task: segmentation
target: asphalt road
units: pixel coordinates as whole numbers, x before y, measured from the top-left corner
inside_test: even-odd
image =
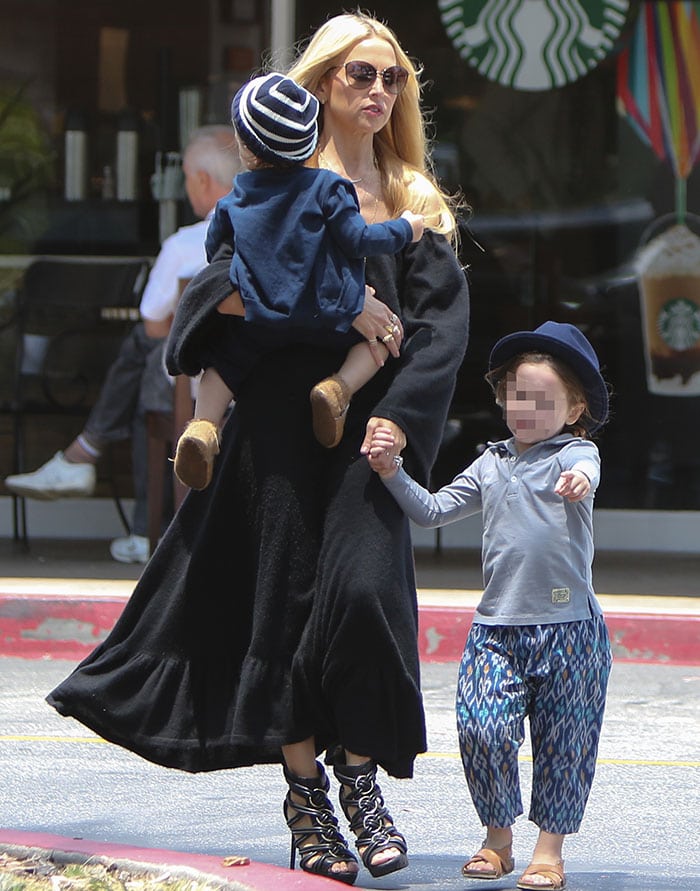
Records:
[[[283,783],[280,770],[272,766],[193,776],[161,768],[99,740],[76,722],[59,717],[42,698],[72,668],[72,663],[0,659],[0,827],[135,845],[223,855],[239,853],[263,862],[286,865],[289,851],[288,832],[282,815]],[[700,669],[618,663],[614,667],[596,778],[581,832],[567,840],[564,851],[570,891],[700,891],[700,853],[698,823],[700,808]],[[468,881],[460,876],[461,863],[481,845],[482,831],[468,796],[457,749],[453,704],[456,665],[424,665],[423,683],[429,730],[429,752],[418,760],[414,781],[381,780],[385,796],[399,828],[409,839],[411,861],[408,870],[377,880],[362,869],[356,888],[440,891],[515,888],[514,875],[497,882]],[[537,830],[522,816],[515,826],[516,875],[527,863]],[[531,770],[527,745],[520,763],[526,811]]]

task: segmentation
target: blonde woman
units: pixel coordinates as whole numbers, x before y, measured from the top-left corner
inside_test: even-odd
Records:
[[[318,30],[289,74],[321,101],[324,118],[316,161],[353,181],[367,223],[387,220],[407,209],[427,217],[424,238],[395,255],[369,258],[365,272],[370,290],[353,326],[371,344],[386,337],[396,315],[402,321],[402,347],[351,401],[340,445],[329,451],[315,442],[310,423],[309,387],[337,367],[346,347],[323,342],[285,347],[267,355],[239,391],[209,488],[189,494],[146,568],[123,615],[104,644],[50,695],[50,703],[112,740],[156,762],[191,772],[281,762],[289,788],[283,810],[292,834],[292,864],[298,850],[302,869],[353,884],[359,869],[329,799],[329,779],[317,756],[324,751],[339,783],[340,801],[362,863],[376,877],[407,866],[407,845],[386,808],[377,779],[378,766],[394,777],[412,777],[415,756],[426,749],[425,729],[419,679],[416,590],[408,522],[362,456],[378,424],[394,433],[393,459],[402,452],[413,475],[425,483],[435,457],[468,335],[468,288],[454,251],[455,216],[429,171],[418,73],[390,30],[371,16],[350,14],[333,17]],[[181,301],[167,355],[171,370],[196,374],[198,346],[222,313],[243,314],[239,296],[230,294],[230,253],[222,252],[196,280]]]

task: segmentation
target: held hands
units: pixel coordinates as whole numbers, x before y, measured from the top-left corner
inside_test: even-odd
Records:
[[[382,367],[386,361],[387,355],[384,346],[395,359],[399,357],[399,349],[403,336],[403,327],[399,318],[389,307],[374,296],[375,292],[371,286],[365,286],[365,299],[363,309],[353,322],[353,326],[368,342],[375,362],[378,367]]]
[[[361,454],[366,455],[371,468],[382,477],[387,478],[393,477],[398,470],[398,465],[394,460],[406,446],[406,437],[403,431],[393,422],[387,419],[372,417],[368,423],[365,437],[360,450]]]
[[[424,231],[424,216],[407,210],[401,214],[401,218],[407,220],[411,226],[413,233],[412,242],[416,242],[420,240]]]
[[[555,493],[567,499],[571,502],[579,501],[586,497],[590,491],[590,482],[586,476],[580,471],[572,470],[562,472],[554,489]]]

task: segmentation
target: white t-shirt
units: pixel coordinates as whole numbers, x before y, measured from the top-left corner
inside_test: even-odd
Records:
[[[207,261],[204,244],[209,222],[209,215],[206,219],[179,229],[164,241],[152,268],[140,304],[140,313],[143,318],[154,322],[166,320],[174,313],[179,295],[179,278],[190,278],[207,265]]]

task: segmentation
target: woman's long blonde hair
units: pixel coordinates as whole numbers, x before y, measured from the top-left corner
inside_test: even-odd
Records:
[[[403,50],[391,29],[381,22],[365,13],[359,11],[335,16],[321,25],[303,49],[288,73],[290,77],[313,93],[329,70],[357,43],[372,36],[381,39],[392,45],[397,62],[409,72],[406,88],[397,96],[390,120],[374,137],[374,152],[381,175],[384,198],[390,216],[397,216],[407,209],[424,214],[427,226],[449,237],[455,247],[458,235],[455,214],[459,202],[442,190],[437,183],[430,164],[425,120],[420,105],[422,69],[417,68]]]

